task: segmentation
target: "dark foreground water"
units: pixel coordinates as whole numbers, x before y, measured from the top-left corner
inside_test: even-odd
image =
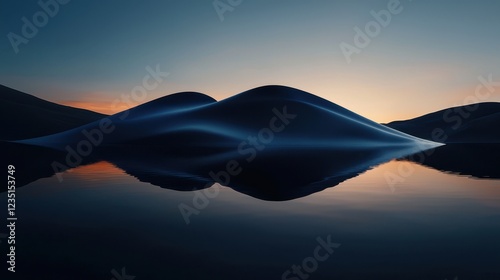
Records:
[[[459,280],[500,279],[500,180],[489,178],[487,174],[481,179],[465,175],[453,174],[408,161],[392,161],[378,166],[331,188],[302,197],[286,201],[264,201],[216,184],[208,189],[196,191],[179,191],[161,188],[138,180],[108,162],[102,161],[66,171],[61,183],[56,176],[37,180],[16,190],[16,274],[9,273],[5,279],[136,279],[406,279]],[[7,239],[3,238],[0,247],[2,255],[2,270],[6,271]],[[7,192],[0,193],[1,202],[7,201]],[[6,221],[6,210],[1,210],[2,221]],[[3,226],[0,233],[8,233]]]

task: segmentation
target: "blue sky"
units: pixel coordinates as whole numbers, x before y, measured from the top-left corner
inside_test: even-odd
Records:
[[[366,24],[375,20],[370,11],[387,10],[391,0],[363,1],[257,1],[245,0],[224,13],[222,22],[212,1],[114,1],[70,1],[66,4],[58,4],[60,10],[46,22],[26,44],[20,44],[16,53],[7,35],[13,33],[22,36],[23,16],[32,21],[36,13],[43,10],[37,1],[1,1],[0,83],[51,101],[111,113],[110,104],[123,94],[130,94],[132,88],[141,85],[147,66],[169,72],[169,76],[147,95],[143,102],[180,91],[201,91],[219,100],[251,88],[267,84],[282,84],[306,90],[372,119],[382,122],[407,118],[463,103],[479,84],[478,77],[492,75],[494,81],[500,82],[500,1],[446,1],[400,0],[401,13],[392,14],[390,23],[380,31],[360,53],[351,55],[352,61],[348,63],[339,46],[342,42],[354,44],[354,26],[364,30]],[[500,101],[500,87],[488,99],[479,101]],[[227,5],[239,1],[219,0]]]

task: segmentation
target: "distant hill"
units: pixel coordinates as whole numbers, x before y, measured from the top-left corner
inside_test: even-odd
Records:
[[[102,114],[82,109],[56,104],[10,88],[0,85],[0,140],[16,140],[43,136],[59,132],[80,126],[107,116]]]
[[[472,107],[462,106],[450,108],[421,116],[413,119],[401,121],[395,121],[384,125],[392,128],[421,138],[440,142],[439,138],[445,139],[443,143],[500,143],[500,103],[492,102],[473,104]],[[433,137],[433,130],[435,135]]]

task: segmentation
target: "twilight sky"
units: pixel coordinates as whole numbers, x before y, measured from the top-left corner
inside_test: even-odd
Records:
[[[43,10],[36,0],[14,1],[1,0],[0,9],[0,52],[0,83],[51,101],[107,113],[121,109],[111,104],[123,94],[130,95],[133,88],[142,85],[148,66],[170,74],[134,105],[180,91],[200,91],[219,100],[251,88],[268,84],[279,84],[295,87],[320,96],[378,122],[409,118],[473,100],[479,75],[500,82],[500,1],[460,1],[401,0],[399,5],[393,0],[355,1],[309,1],[219,0],[219,8],[231,7],[231,11],[224,12],[222,22],[211,0],[145,1],[113,0],[101,1],[61,0],[57,11],[44,22]],[[344,42],[354,47],[355,26],[364,31],[367,24],[372,28],[370,42],[351,55],[349,64],[339,45]],[[23,35],[23,18],[39,24],[36,34]],[[371,11],[378,12],[391,14],[391,21],[383,26],[376,22]],[[480,101],[500,101],[500,86],[489,97]],[[40,0],[49,3],[57,0]]]

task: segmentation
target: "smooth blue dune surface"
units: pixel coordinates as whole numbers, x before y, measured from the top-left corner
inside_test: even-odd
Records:
[[[186,92],[166,96],[84,126],[48,136],[18,141],[18,143],[45,147],[68,153],[65,160],[63,155],[58,160],[69,167],[76,167],[69,161],[78,157],[92,161],[104,160],[112,163],[139,179],[165,188],[188,191],[207,187],[216,182],[229,186],[238,191],[264,200],[287,200],[307,195],[335,185],[384,162],[416,153],[442,144],[418,138],[381,125],[328,101],[303,91],[283,86],[264,86],[247,91],[218,102],[209,96],[200,93]]]
[[[303,91],[283,86],[264,86],[247,91],[218,102],[209,96],[200,93],[186,92],[166,96],[109,117],[104,124],[107,129],[100,128],[101,121],[96,121],[84,126],[48,136],[19,141],[21,143],[45,146],[62,150],[69,144],[75,144],[87,137],[96,129],[103,131],[102,141],[96,146],[103,147],[117,145],[139,145],[182,147],[222,147],[233,148],[254,135],[262,145],[281,147],[326,147],[352,149],[359,147],[388,147],[398,145],[419,146],[426,149],[440,144],[417,138],[376,123],[333,103]]]

